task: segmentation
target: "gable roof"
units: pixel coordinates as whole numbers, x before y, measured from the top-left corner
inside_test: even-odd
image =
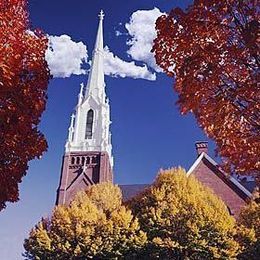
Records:
[[[120,188],[122,192],[123,200],[124,201],[126,201],[130,199],[144,191],[144,190],[151,185],[148,184],[134,184],[130,185],[119,185]]]
[[[245,199],[252,196],[252,193],[248,190],[235,179],[234,177],[230,176],[221,169],[218,165],[209,155],[204,152],[202,152],[190,168],[187,173],[187,175],[190,175],[197,167],[201,162],[206,161],[208,166],[212,169],[215,174],[233,190],[244,199]]]

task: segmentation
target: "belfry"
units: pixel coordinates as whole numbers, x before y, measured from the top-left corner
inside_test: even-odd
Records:
[[[77,105],[75,109],[75,113],[72,114],[67,141],[65,147],[65,153],[63,157],[60,182],[57,192],[57,197],[56,204],[68,204],[77,192],[84,189],[90,185],[102,182],[113,182],[113,176],[112,170],[113,166],[113,162],[111,138],[110,127],[110,108],[108,99],[105,92],[104,69],[103,31],[103,24],[104,14],[102,9],[99,15],[99,23],[95,46],[93,51],[92,62],[88,79],[87,85],[81,84]]]

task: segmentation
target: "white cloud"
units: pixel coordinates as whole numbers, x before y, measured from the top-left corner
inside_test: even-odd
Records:
[[[136,79],[138,78],[142,79],[151,80],[156,80],[156,74],[149,71],[146,65],[141,66],[137,66],[134,61],[128,62],[122,60],[111,52],[110,51],[108,47],[104,47],[104,68],[105,74],[114,77],[121,77],[123,78],[128,77]]]
[[[46,58],[51,74],[55,77],[63,77],[61,78],[69,77],[73,74],[78,75],[87,73],[81,67],[83,63],[87,62],[88,55],[86,46],[81,42],[74,42],[69,35],[62,35],[60,36],[48,36],[49,40],[49,46],[46,52],[45,58]]]
[[[124,24],[128,34],[116,31],[116,36],[127,35],[131,38],[126,42],[129,47],[127,53],[133,61],[128,62],[121,59],[112,53],[106,46],[104,53],[105,57],[104,64],[105,74],[114,77],[121,77],[123,78],[128,77],[136,79],[138,78],[150,80],[156,80],[156,73],[152,73],[149,69],[150,68],[156,72],[160,72],[162,71],[156,64],[154,56],[151,52],[153,41],[156,36],[155,25],[157,18],[163,14],[157,7],[151,10],[138,10],[131,14],[129,23]],[[74,74],[78,75],[82,74],[86,74],[86,71],[81,66],[88,61],[87,47],[81,42],[75,42],[67,35],[62,35],[60,36],[49,36],[49,47],[46,53],[46,57],[51,73],[55,77],[68,77]],[[136,65],[135,61],[143,62],[142,66]]]
[[[62,35],[60,36],[48,36],[49,40],[49,46],[46,52],[46,58],[51,74],[55,77],[63,77],[61,78],[69,77],[73,74],[78,75],[82,74],[86,74],[86,70],[82,69],[82,65],[87,62],[88,56],[87,51],[87,47],[81,42],[74,42],[69,35]],[[128,77],[136,79],[138,78],[150,80],[155,80],[156,78],[155,73],[151,73],[148,69],[146,65],[141,66],[137,66],[134,61],[128,62],[122,60],[118,57],[113,54],[106,46],[104,49],[104,66],[105,74],[109,76],[116,77],[121,77],[123,78]],[[91,61],[88,62],[91,64]]]
[[[131,38],[127,41],[127,45],[131,47],[129,49],[127,52],[131,57],[133,59],[137,61],[141,61],[145,63],[152,68],[157,72],[161,72],[162,71],[156,64],[155,60],[154,55],[151,51],[153,45],[153,41],[156,37],[155,23],[158,17],[164,14],[157,8],[150,10],[138,10],[132,14],[130,18],[130,22],[125,24],[126,30],[127,28],[128,33]]]

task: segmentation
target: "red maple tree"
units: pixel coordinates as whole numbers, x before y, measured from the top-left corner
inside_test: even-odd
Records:
[[[217,152],[223,159],[223,167],[230,172],[235,171],[241,173],[259,175],[260,169],[259,155],[260,151],[260,89],[258,84],[259,78],[259,7],[256,0],[196,0],[185,12],[178,8],[173,9],[169,14],[159,17],[156,23],[157,37],[154,42],[153,50],[158,65],[162,67],[165,72],[176,79],[175,89],[179,95],[178,103],[180,107],[181,113],[193,112],[199,124],[203,128],[207,135],[215,141],[217,146]]]
[[[27,5],[27,1],[23,0],[1,0],[0,3],[0,210],[6,206],[6,202],[14,202],[18,200],[19,196],[18,184],[20,183],[28,167],[28,161],[40,156],[47,148],[47,143],[42,133],[38,130],[38,126],[42,112],[44,111],[47,97],[46,94],[49,77],[49,71],[45,59],[45,53],[47,46],[47,39],[42,32],[36,30],[30,32]]]

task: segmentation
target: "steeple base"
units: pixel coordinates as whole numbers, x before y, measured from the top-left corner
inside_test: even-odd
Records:
[[[106,182],[113,182],[113,176],[108,153],[106,152],[96,152],[90,151],[88,152],[76,152],[66,153],[63,157],[62,167],[61,172],[61,177],[59,187],[57,193],[56,205],[68,205],[74,197],[79,190],[85,190],[88,186],[99,183]]]

